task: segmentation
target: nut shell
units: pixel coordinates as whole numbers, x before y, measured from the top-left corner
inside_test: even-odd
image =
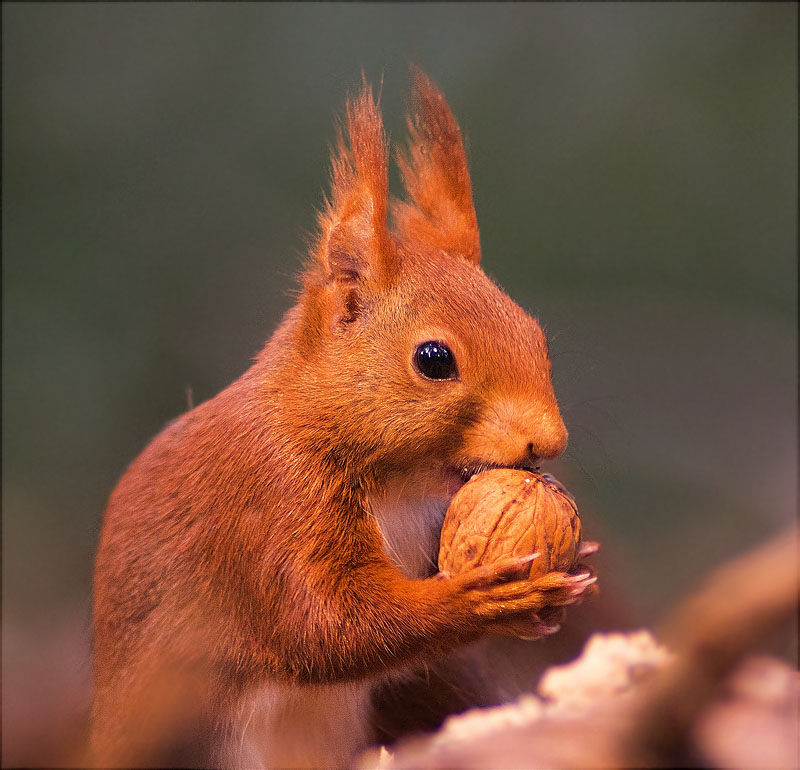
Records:
[[[581,526],[576,505],[560,484],[550,477],[518,469],[493,469],[473,476],[455,495],[447,511],[441,534],[438,564],[440,571],[455,574],[463,573],[473,568],[513,556],[523,556],[538,552],[541,556],[531,563],[530,577],[537,577],[551,571],[569,571],[577,562],[581,541]]]

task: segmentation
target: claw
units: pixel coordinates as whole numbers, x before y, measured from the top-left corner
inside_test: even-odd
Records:
[[[525,640],[532,641],[557,633],[561,628],[561,623],[549,623],[541,619],[539,613],[535,613],[530,616],[531,625],[526,634],[517,633],[519,638]]]
[[[532,631],[535,636],[531,638],[551,635],[559,631],[561,627],[561,623],[557,622],[548,622],[542,619],[539,614],[534,614],[532,617]]]
[[[565,580],[571,583],[580,583],[586,581],[591,578],[592,582],[596,581],[596,577],[592,575],[591,571],[585,570],[580,572],[573,575],[569,575]]]
[[[581,558],[592,555],[598,551],[600,547],[599,543],[591,541],[586,541],[581,544],[578,553],[578,558]]]
[[[590,576],[586,573],[581,573],[588,575],[579,581],[575,580],[572,586],[569,590],[569,594],[573,596],[578,596],[584,593],[592,585],[597,582],[597,577],[592,575]]]
[[[527,579],[529,575],[531,563],[542,555],[538,552],[515,559],[516,560],[505,570],[506,575],[513,575],[512,580],[523,579]]]

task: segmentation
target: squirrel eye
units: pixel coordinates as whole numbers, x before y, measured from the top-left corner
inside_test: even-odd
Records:
[[[455,358],[450,349],[442,343],[434,341],[428,341],[419,345],[415,351],[414,360],[417,369],[426,378],[437,380],[455,379],[458,374]]]

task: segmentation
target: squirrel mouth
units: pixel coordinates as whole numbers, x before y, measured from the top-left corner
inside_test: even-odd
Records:
[[[541,465],[537,463],[502,464],[489,462],[473,462],[458,466],[455,470],[461,481],[462,485],[468,481],[475,475],[482,472],[493,469],[508,468],[529,471],[533,473],[541,473]]]
[[[522,470],[534,473],[541,474],[541,463],[533,461],[529,461],[513,464],[505,464],[487,461],[469,460],[444,467],[444,490],[448,503],[457,492],[476,474],[493,469],[511,469]]]

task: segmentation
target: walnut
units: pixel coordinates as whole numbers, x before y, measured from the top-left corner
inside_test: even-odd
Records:
[[[512,556],[523,556],[538,552],[541,556],[531,563],[530,574],[534,578],[552,571],[569,571],[586,551],[581,549],[581,525],[576,505],[560,484],[551,477],[523,470],[501,468],[482,472],[472,477],[453,498],[447,511],[441,534],[438,562],[440,571],[453,575]],[[519,629],[511,626],[502,635],[525,636],[525,623],[521,621]]]

